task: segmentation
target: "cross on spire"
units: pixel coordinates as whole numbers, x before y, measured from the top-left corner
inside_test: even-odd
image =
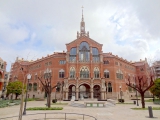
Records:
[[[82,5],[81,9],[82,7],[82,22],[84,20],[83,15],[83,9],[84,7]]]

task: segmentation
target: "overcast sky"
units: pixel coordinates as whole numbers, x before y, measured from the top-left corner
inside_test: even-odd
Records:
[[[76,32],[79,31],[82,11],[81,6],[84,5],[84,19],[86,26],[86,31],[90,31],[90,37],[103,45],[103,52],[111,52],[116,55],[125,59],[135,61],[139,61],[139,59],[152,58],[156,60],[160,58],[160,0],[26,0],[0,0],[0,57],[7,62],[7,71],[9,71],[11,65],[15,60],[17,56],[29,60],[33,59],[34,60],[43,56],[47,56],[47,54],[51,54],[56,51],[62,52],[64,49],[66,52],[66,48],[65,44],[70,42],[76,39]]]

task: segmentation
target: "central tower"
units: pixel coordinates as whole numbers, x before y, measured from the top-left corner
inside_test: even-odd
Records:
[[[89,32],[86,33],[85,28],[85,24],[83,14],[83,5],[82,7],[82,19],[80,23],[80,34],[77,30],[77,38],[82,37],[80,36],[85,36],[89,37]]]

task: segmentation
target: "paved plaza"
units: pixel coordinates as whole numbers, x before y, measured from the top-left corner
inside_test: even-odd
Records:
[[[70,104],[66,105],[52,105],[52,107],[63,107],[63,110],[55,111],[56,110],[48,111],[27,111],[27,114],[42,113],[60,113],[58,112],[67,113],[74,113],[85,114],[90,115],[95,117],[99,120],[146,120],[155,119],[160,120],[160,110],[154,110],[153,112],[153,116],[156,118],[148,118],[149,116],[148,110],[133,110],[129,108],[133,108],[137,107],[136,105],[132,104],[118,104],[114,105],[110,103],[106,102],[106,107],[102,108],[91,108],[87,107],[87,108],[81,106],[84,104],[84,101],[76,101],[73,106],[69,105],[72,103],[68,102]],[[12,116],[18,116],[19,112],[19,105],[15,106],[13,106],[4,108],[0,108],[0,118],[2,118]],[[31,101],[27,103],[27,107],[44,107],[46,102],[47,101]],[[36,120],[44,118],[44,114],[36,114],[38,115],[34,115],[28,116],[30,115],[24,116],[23,115],[23,120]],[[52,119],[54,115],[54,118],[60,117],[62,118],[58,120],[64,120],[64,114],[47,114],[47,120],[52,117]],[[81,116],[69,115],[70,119],[66,119],[69,120],[83,120],[83,117]],[[155,107],[160,107],[160,105],[155,105],[151,102],[146,102],[146,107],[150,106]],[[85,117],[85,120],[93,120],[93,118]],[[16,120],[19,118],[10,118],[6,120]],[[127,101],[127,103],[130,103],[134,101],[132,101]],[[66,100],[61,102],[65,102],[66,104]],[[141,107],[141,106],[142,105],[138,106]]]

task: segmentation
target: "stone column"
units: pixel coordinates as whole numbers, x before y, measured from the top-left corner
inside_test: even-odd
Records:
[[[101,100],[104,100],[104,91],[101,91]]]
[[[76,100],[79,100],[79,91],[80,90],[76,89]]]
[[[91,99],[93,99],[93,88],[91,88]]]
[[[68,91],[66,91],[65,93],[66,97],[65,95],[65,100],[68,100]]]

